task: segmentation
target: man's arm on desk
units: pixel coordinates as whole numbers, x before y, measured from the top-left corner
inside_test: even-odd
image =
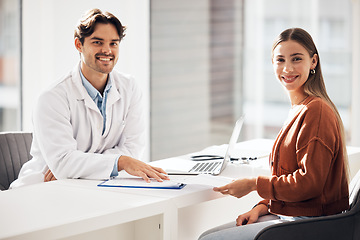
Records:
[[[138,176],[142,178],[147,182],[150,182],[150,178],[153,178],[160,182],[164,180],[169,180],[169,179],[166,172],[162,169],[157,167],[152,166],[141,161],[127,156],[121,156],[118,161],[118,171],[124,170],[131,175]]]
[[[164,180],[169,180],[169,179],[164,170],[160,168],[152,166],[136,159],[126,156],[121,156],[118,160],[118,171],[124,170],[131,175],[138,176],[142,178],[147,182],[150,182],[150,178],[153,178],[160,182]],[[44,178],[44,182],[53,181],[53,180],[57,180],[49,168],[45,174]]]

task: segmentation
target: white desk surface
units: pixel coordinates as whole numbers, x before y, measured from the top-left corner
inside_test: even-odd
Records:
[[[124,188],[102,187],[101,191],[132,194],[156,197],[163,198],[171,201],[179,207],[184,207],[215,199],[224,197],[224,196],[213,191],[211,186],[196,184],[189,184],[180,190],[168,190],[164,191],[163,189],[148,189]],[[261,175],[269,175],[270,171],[268,165],[268,153],[267,156],[247,164],[228,164],[227,168],[218,176],[223,177],[235,178],[255,177]],[[249,141],[238,143],[236,148],[239,152],[254,153],[254,151],[263,153],[268,152],[270,153],[273,141],[265,139],[258,139]],[[91,189],[94,189],[100,181],[84,180],[70,180],[63,180],[61,184],[65,184],[73,186],[84,187]],[[218,146],[213,146],[196,153],[196,154],[200,154],[204,153],[209,154],[221,154],[226,151],[227,145],[222,145]],[[152,165],[160,166],[165,162],[171,162],[171,159],[166,159],[152,162]],[[175,178],[178,176],[170,176],[170,178]],[[189,177],[197,177],[195,176],[186,176]]]
[[[234,201],[232,197],[226,197],[213,191],[211,186],[193,184],[189,184],[181,190],[114,188],[96,187],[102,181],[90,180],[79,180],[69,179],[37,184],[13,190],[0,192],[0,204],[1,208],[0,221],[0,239],[6,238],[17,239],[51,239],[64,238],[91,231],[105,228],[156,215],[162,215],[165,227],[162,239],[178,239],[178,234],[184,234],[177,229],[181,227],[188,229],[188,226],[177,226],[185,223],[180,221],[181,217],[187,220],[193,213],[193,209],[186,208],[217,199],[224,205],[229,203],[220,199],[230,199]],[[248,177],[253,177],[270,173],[268,167],[268,159],[264,158],[249,164],[230,164],[220,176],[235,178]],[[236,148],[240,149],[242,153],[256,151],[260,148],[271,151],[272,140],[260,139],[239,143]],[[360,148],[350,148],[349,157],[353,163],[360,164]],[[258,197],[253,194],[249,199],[253,202],[244,205],[253,204]],[[217,149],[222,153],[224,145],[210,148],[212,150]],[[180,217],[178,212],[180,208],[185,209]],[[198,225],[191,226],[197,231]],[[242,204],[243,199],[236,199]],[[217,206],[226,209],[227,206]],[[189,239],[184,235],[183,239]]]
[[[0,223],[0,239],[4,238],[13,237],[20,239],[52,239],[65,237],[107,227],[158,214],[162,214],[168,203],[162,198],[147,196],[146,198],[142,198],[137,195],[132,194],[103,191],[97,188],[90,189],[68,184],[64,184],[63,181],[52,181],[54,182],[43,183],[4,192],[0,193],[0,204],[1,208]],[[71,180],[75,182],[82,180]]]

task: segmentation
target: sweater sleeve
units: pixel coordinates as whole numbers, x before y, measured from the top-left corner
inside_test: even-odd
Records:
[[[334,156],[338,150],[338,138],[339,134],[337,120],[332,110],[322,102],[316,102],[315,104],[306,107],[305,111],[299,115],[294,123],[294,127],[289,129],[282,141],[285,146],[273,157],[279,162],[274,162],[273,172],[272,176],[259,176],[257,179],[257,190],[259,195],[265,199],[275,200],[289,202],[296,202],[303,201],[320,196],[326,183],[328,174],[333,163]],[[294,151],[285,147],[293,142],[295,147]]]
[[[271,200],[265,199],[262,200],[255,205],[254,207],[258,206],[256,205],[261,205],[262,204],[268,206],[270,201]]]

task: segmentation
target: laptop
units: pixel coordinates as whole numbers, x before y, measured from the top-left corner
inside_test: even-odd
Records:
[[[168,159],[168,164],[161,166],[169,175],[191,175],[206,174],[219,175],[223,171],[230,160],[234,149],[238,139],[244,120],[243,116],[237,120],[230,139],[226,152],[224,157],[218,157],[214,156],[213,160],[203,160],[205,161],[198,160],[194,161],[189,161],[190,156],[186,156],[185,158],[180,157]]]

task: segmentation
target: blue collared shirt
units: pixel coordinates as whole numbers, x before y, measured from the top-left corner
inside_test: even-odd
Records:
[[[106,126],[106,105],[108,94],[112,86],[112,82],[109,74],[108,80],[103,93],[103,97],[100,93],[96,88],[92,86],[90,82],[85,78],[80,68],[80,74],[83,86],[84,86],[90,96],[97,106],[103,118],[103,128],[102,133],[104,133]],[[117,168],[118,160],[119,157],[117,157],[114,166],[113,170],[111,174],[111,177],[117,176],[118,174]]]
[[[106,105],[108,94],[112,86],[112,82],[109,74],[108,80],[103,93],[103,97],[100,93],[96,88],[92,86],[90,82],[84,77],[81,70],[80,69],[80,74],[82,81],[83,84],[88,93],[93,100],[97,106],[103,118],[103,128],[102,133],[104,133],[106,125]]]

